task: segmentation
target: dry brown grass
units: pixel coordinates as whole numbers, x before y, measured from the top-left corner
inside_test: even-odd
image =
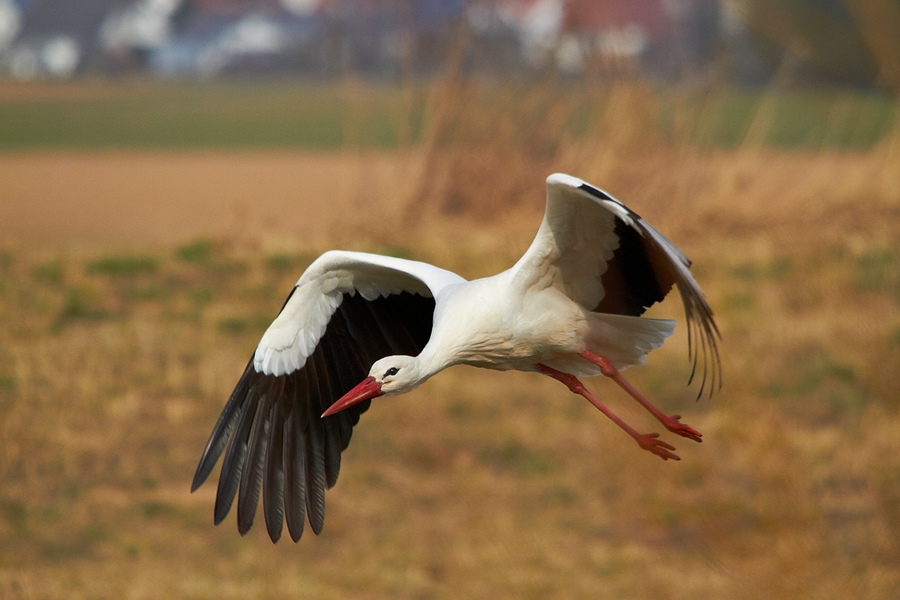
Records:
[[[865,154],[780,152],[749,143],[734,151],[702,151],[681,140],[662,140],[640,123],[654,111],[651,98],[636,89],[620,88],[602,98],[594,137],[553,139],[566,106],[524,97],[508,117],[444,108],[443,120],[473,119],[476,126],[457,126],[458,143],[438,128],[419,154],[310,156],[292,153],[37,155],[0,157],[0,198],[15,190],[38,203],[52,193],[51,214],[93,214],[82,230],[61,239],[67,219],[0,225],[19,234],[1,255],[0,282],[0,598],[227,597],[356,597],[893,598],[900,595],[900,289],[900,136]],[[231,522],[212,527],[213,484],[190,496],[188,483],[209,429],[259,335],[307,261],[332,245],[407,253],[475,277],[509,266],[527,246],[540,219],[544,178],[551,170],[566,170],[602,185],[652,222],[691,256],[723,331],[724,390],[714,399],[695,402],[686,381],[685,340],[679,335],[629,376],[661,405],[705,433],[702,446],[679,442],[681,463],[664,463],[640,451],[614,426],[555,382],[533,375],[452,368],[407,397],[383,400],[367,413],[354,434],[321,536],[272,546],[259,526],[242,540]],[[588,384],[628,421],[647,431],[656,425],[606,381]],[[189,223],[168,230],[164,211],[115,203],[119,193],[133,199],[161,197]],[[209,209],[231,192],[250,206],[244,220]],[[256,220],[256,200],[273,212],[295,206],[283,221]],[[346,225],[310,226],[331,207],[337,207]],[[522,134],[514,124],[539,113],[542,125]],[[417,193],[427,198],[410,218],[402,214]],[[480,141],[467,138],[492,123],[498,133]],[[654,311],[681,316],[676,300]],[[3,206],[18,219],[32,208]],[[25,178],[55,173],[54,183]]]

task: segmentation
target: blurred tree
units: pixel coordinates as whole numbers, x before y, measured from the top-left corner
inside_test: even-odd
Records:
[[[845,0],[848,8],[860,24],[860,30],[878,64],[880,80],[894,93],[900,96],[900,2],[888,0]]]
[[[810,73],[843,82],[864,86],[883,86],[897,93],[900,89],[900,0],[744,0],[738,9],[750,27],[759,34],[802,62]]]

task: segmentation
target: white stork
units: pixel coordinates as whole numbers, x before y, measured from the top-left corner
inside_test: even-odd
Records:
[[[323,529],[326,489],[336,484],[342,453],[360,416],[377,396],[408,393],[445,368],[458,363],[493,369],[539,372],[558,380],[592,403],[647,450],[666,460],[679,458],[657,433],[639,434],[596,399],[576,377],[603,375],[612,378],[673,433],[700,442],[701,433],[658,410],[621,377],[619,370],[644,363],[646,353],[660,346],[674,330],[675,321],[639,317],[649,306],[663,299],[675,284],[682,298],[689,330],[688,350],[692,379],[702,352],[703,372],[700,394],[710,376],[710,394],[722,378],[717,346],[719,334],[711,309],[688,269],[690,262],[671,242],[612,196],[574,177],[556,173],[547,178],[546,216],[531,247],[513,267],[492,277],[468,281],[453,273],[425,263],[358,252],[328,251],[313,262],[300,278],[274,322],[267,329],[214,427],[193,478],[192,492],[204,482],[227,446],[219,479],[214,515],[216,525],[224,519],[238,493],[237,522],[242,536],[252,527],[261,491],[267,528],[273,543],[281,537],[284,519],[294,542],[301,538],[306,517],[316,535]]]

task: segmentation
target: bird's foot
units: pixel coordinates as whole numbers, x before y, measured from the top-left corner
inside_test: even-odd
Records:
[[[537,364],[538,371],[562,382],[573,392],[584,397],[632,437],[643,449],[655,454],[665,460],[681,460],[674,452],[675,448],[669,444],[658,439],[659,433],[640,434],[608,409],[591,394],[575,376],[557,370],[542,364]],[[688,426],[679,422],[680,415],[666,416],[654,408],[654,414],[670,431],[700,442],[700,434]]]
[[[686,424],[679,423],[680,415],[667,416],[652,404],[629,383],[622,376],[608,358],[600,356],[585,350],[580,354],[600,367],[602,374],[612,379],[643,406],[671,432],[697,442],[701,442],[702,434]]]
[[[633,436],[642,449],[646,450],[660,457],[664,460],[680,460],[680,457],[673,453],[675,447],[663,441],[658,439],[659,433],[650,433],[648,434],[636,434]]]
[[[681,415],[674,415],[672,416],[663,416],[660,420],[665,427],[671,432],[697,442],[702,442],[702,434],[697,431],[688,425],[684,424],[680,422]]]

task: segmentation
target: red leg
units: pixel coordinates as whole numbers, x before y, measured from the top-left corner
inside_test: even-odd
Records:
[[[609,359],[584,350],[580,354],[600,367],[603,374],[612,379],[664,425],[668,430],[678,435],[700,442],[702,435],[691,427],[679,422],[680,415],[667,416],[658,409],[638,392],[631,384],[624,379]]]
[[[632,437],[644,449],[651,452],[664,459],[681,460],[674,452],[675,448],[667,443],[657,439],[659,435],[658,433],[640,434],[619,418],[593,396],[575,376],[555,370],[542,364],[537,365],[539,371],[565,384],[571,391],[584,397]]]

